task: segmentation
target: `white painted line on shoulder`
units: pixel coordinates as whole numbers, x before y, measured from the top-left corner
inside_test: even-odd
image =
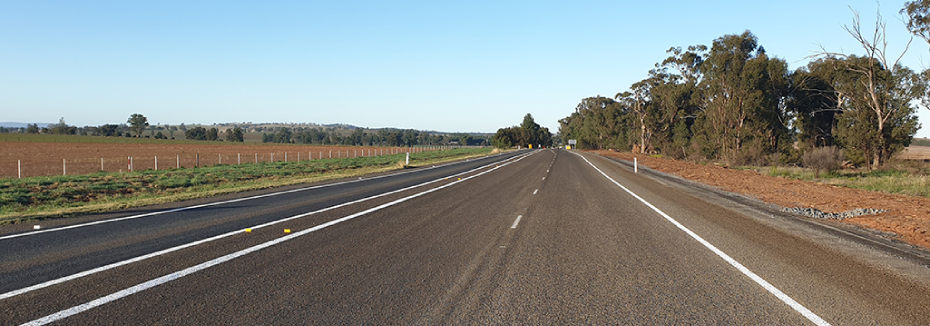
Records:
[[[815,324],[819,326],[826,326],[830,324],[814,313],[787,295],[731,257],[680,223],[615,180],[597,167],[581,154],[573,153],[584,159],[587,163],[609,180],[629,194],[653,210],[707,248],[756,283],[775,296],[783,302]]]
[[[162,255],[183,249],[192,247],[238,234],[243,230],[236,230],[227,233],[173,247],[103,266],[41,283],[24,288],[0,294],[0,300],[9,298],[43,288],[63,283],[83,277]],[[280,223],[313,215],[389,195],[394,194],[441,181],[444,179],[437,179],[431,181],[384,193],[344,203],[314,211],[297,215],[274,221],[250,227],[248,229],[255,230]],[[495,164],[497,162],[453,175],[453,177],[473,172]],[[483,173],[492,171],[497,168],[493,168]],[[504,166],[511,163],[509,162],[499,166]]]
[[[518,215],[518,216],[514,222],[511,227],[511,229],[516,229],[519,223],[522,218],[522,215]]]
[[[459,180],[433,188],[405,197],[356,213],[334,220],[251,247],[193,266],[183,270],[160,277],[85,303],[58,312],[23,324],[33,326],[48,324],[86,311],[105,304],[180,278],[223,263],[256,251],[270,247],[307,234],[386,208],[426,194],[434,192],[491,172],[508,164],[507,163]],[[524,156],[514,162],[521,160]]]

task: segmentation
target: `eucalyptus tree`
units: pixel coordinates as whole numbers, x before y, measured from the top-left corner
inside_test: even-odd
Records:
[[[784,102],[787,92],[787,63],[783,60],[769,57],[751,32],[746,31],[739,35],[726,35],[715,40],[701,68],[704,78],[700,84],[703,110],[695,122],[705,155],[731,161],[757,159],[763,154],[775,152],[789,134],[787,116]]]
[[[136,133],[136,137],[141,137],[146,127],[149,126],[148,120],[143,114],[134,113],[128,118],[127,122],[130,126],[130,129]]]
[[[794,71],[791,75],[791,89],[788,104],[795,114],[794,126],[798,131],[797,138],[802,149],[817,147],[826,147],[836,145],[834,131],[837,126],[837,120],[842,110],[840,99],[847,96],[841,91],[836,89],[834,84],[844,72],[836,68],[839,66],[835,58],[821,58],[811,61],[805,66]]]
[[[834,81],[835,88],[844,92],[844,96],[839,99],[843,109],[842,120],[837,129],[845,148],[861,152],[870,168],[881,167],[892,154],[909,144],[917,127],[912,101],[926,95],[926,81],[911,70],[898,63],[909,48],[910,40],[901,55],[895,59],[888,56],[887,48],[886,25],[881,15],[877,14],[875,26],[871,36],[868,36],[862,31],[858,12],[854,11],[852,26],[845,25],[844,29],[860,44],[865,53],[861,56],[823,50],[819,55],[838,63],[838,69],[844,71],[843,78]]]

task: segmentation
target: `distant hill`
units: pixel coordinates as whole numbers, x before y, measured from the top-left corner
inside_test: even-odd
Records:
[[[930,139],[924,138],[914,138],[912,141],[911,145],[914,146],[925,146],[930,147]]]
[[[0,127],[11,128],[25,128],[30,124],[34,124],[32,123],[8,122],[0,122]],[[35,124],[39,127],[46,127],[51,124],[54,124],[52,123],[33,123]]]

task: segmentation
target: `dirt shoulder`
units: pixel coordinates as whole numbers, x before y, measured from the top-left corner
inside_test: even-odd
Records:
[[[911,244],[930,249],[930,198],[888,194],[785,178],[766,176],[753,171],[735,170],[713,165],[705,165],[663,158],[656,158],[645,155],[607,151],[592,151],[597,154],[632,161],[635,157],[642,166],[719,188],[726,191],[742,194],[759,199],[765,202],[785,207],[813,208],[830,213],[838,213],[860,208],[886,209],[886,213],[848,218],[841,221],[854,225],[899,235],[899,239]]]

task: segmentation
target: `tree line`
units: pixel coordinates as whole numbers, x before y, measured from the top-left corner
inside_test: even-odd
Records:
[[[23,128],[8,128],[0,127],[0,132],[12,133],[56,134],[113,137],[131,137],[165,139],[175,139],[175,132],[181,132],[186,140],[244,142],[246,133],[260,131],[270,131],[270,133],[262,133],[262,141],[268,143],[288,143],[355,146],[418,146],[439,145],[486,146],[490,144],[491,136],[486,134],[450,133],[443,133],[410,129],[383,128],[379,129],[368,129],[342,124],[326,126],[311,124],[292,124],[305,127],[279,127],[248,123],[247,129],[234,124],[221,124],[225,130],[221,130],[216,127],[193,126],[189,127],[183,123],[174,126],[164,125],[150,125],[146,116],[137,113],[131,115],[124,124],[106,124],[98,126],[77,127],[69,125],[61,118],[59,123],[41,127],[32,123]]]
[[[892,59],[901,57],[886,52],[885,23],[879,15],[873,36],[861,31],[859,17],[855,13],[852,25],[845,26],[846,31],[863,47],[864,54],[848,54],[823,50],[805,66],[790,72],[785,60],[770,56],[751,31],[718,37],[710,46],[699,45],[669,48],[667,57],[649,71],[647,77],[611,98],[599,96],[582,99],[571,115],[559,121],[561,139],[576,139],[579,148],[630,150],[640,153],[653,153],[678,158],[719,160],[736,164],[761,164],[798,162],[804,152],[817,148],[839,147],[852,164],[873,168],[880,167],[895,153],[909,145],[920,126],[915,115],[919,100],[927,101],[929,71],[916,72]],[[926,19],[930,2],[913,1],[904,9],[911,18],[908,28],[930,42],[930,19]]]
[[[262,140],[267,143],[291,143],[329,145],[364,146],[384,146],[403,147],[436,145],[487,146],[490,142],[490,137],[485,135],[475,135],[463,133],[448,134],[408,129],[383,128],[375,130],[360,128],[347,129],[315,127],[295,128],[279,127],[272,133],[263,133]]]
[[[536,122],[530,113],[525,115],[521,125],[504,128],[499,129],[492,139],[492,145],[499,148],[505,148],[518,147],[525,148],[531,145],[538,148],[551,146],[553,141],[551,133],[548,128],[542,127]]]

